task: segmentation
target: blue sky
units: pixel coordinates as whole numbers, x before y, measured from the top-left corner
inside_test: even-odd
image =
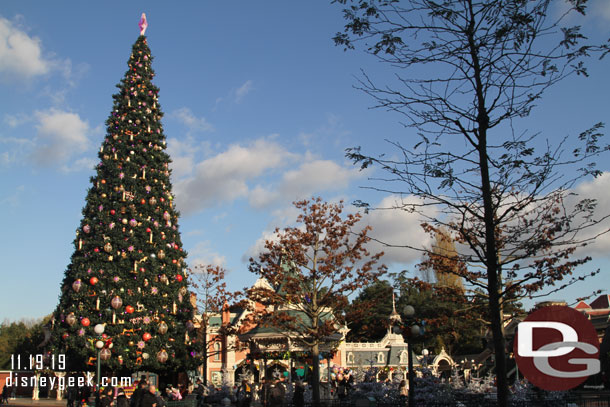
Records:
[[[326,2],[180,2],[178,6],[159,1],[109,1],[98,4],[69,1],[53,3],[4,0],[0,8],[0,132],[0,219],[4,231],[0,238],[2,269],[0,320],[40,317],[51,312],[57,301],[60,283],[73,250],[72,242],[104,132],[104,123],[111,109],[115,86],[124,74],[131,47],[137,38],[140,12],[147,12],[149,23],[147,34],[153,56],[169,151],[173,161],[173,186],[181,216],[182,239],[191,263],[216,262],[228,268],[230,288],[240,289],[254,281],[246,262],[276,226],[285,226],[297,216],[290,202],[317,194],[329,200],[368,200],[376,204],[393,198],[360,189],[372,173],[361,173],[343,157],[346,147],[360,145],[373,151],[382,151],[382,140],[413,136],[415,132],[403,128],[397,115],[369,108],[373,100],[353,87],[361,68],[382,81],[391,77],[389,68],[360,52],[344,52],[330,40],[343,23],[340,7]],[[608,107],[610,57],[591,64],[591,79],[573,78],[548,92],[529,124],[551,138],[576,133],[599,121],[610,123]],[[368,216],[376,235],[392,242],[428,242],[414,215],[384,212]],[[605,288],[610,240],[605,238],[589,250],[596,260],[586,268],[602,267],[602,276],[555,297],[570,301],[594,288]],[[594,0],[591,15],[582,21],[592,38],[610,38],[610,8],[604,0]],[[600,206],[610,209],[610,177],[607,173],[600,180],[577,187],[600,200]],[[385,261],[395,269],[412,269],[420,254],[404,250],[389,251]],[[610,170],[605,161],[600,168]]]

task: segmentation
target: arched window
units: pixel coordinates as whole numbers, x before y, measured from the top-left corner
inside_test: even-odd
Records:
[[[408,363],[408,352],[406,351],[402,351],[400,355],[400,363]]]
[[[215,342],[214,345],[214,361],[220,361],[221,359],[221,345],[219,342]]]
[[[347,355],[347,362],[350,363],[354,363],[354,354],[351,352],[350,351]]]
[[[383,352],[379,352],[377,356],[377,362],[380,363],[384,363],[384,356]]]

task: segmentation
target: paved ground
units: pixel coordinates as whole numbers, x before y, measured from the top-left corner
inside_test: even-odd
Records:
[[[21,398],[21,397],[14,400],[9,400],[8,405],[2,404],[2,406],[13,407],[38,407],[36,406],[45,407],[57,407],[62,406],[60,407],[66,406],[67,403],[66,400],[44,399],[38,400],[33,400],[30,398]]]

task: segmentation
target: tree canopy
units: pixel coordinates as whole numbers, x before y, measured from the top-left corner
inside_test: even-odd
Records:
[[[252,303],[263,304],[263,308],[254,308],[255,323],[274,327],[290,336],[291,340],[300,343],[311,350],[313,365],[313,391],[314,401],[319,404],[319,362],[320,346],[338,341],[341,337],[338,333],[344,323],[343,313],[348,303],[348,296],[369,283],[375,281],[386,272],[386,267],[377,264],[384,253],[371,254],[367,249],[369,227],[360,225],[361,214],[343,214],[343,203],[324,203],[320,197],[294,202],[295,207],[301,211],[294,226],[275,230],[275,237],[266,241],[264,250],[257,259],[250,259],[249,271],[264,278],[271,286],[256,286],[245,291]]]

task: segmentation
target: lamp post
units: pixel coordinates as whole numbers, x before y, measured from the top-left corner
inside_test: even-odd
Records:
[[[103,324],[98,324],[94,327],[94,331],[97,335],[99,339],[95,342],[95,346],[97,350],[97,361],[96,384],[96,406],[99,406],[100,398],[100,387],[101,365],[101,351],[104,346],[104,341],[102,340],[102,336],[105,328]]]
[[[408,357],[408,382],[409,386],[408,393],[408,407],[415,407],[415,402],[414,398],[415,392],[415,385],[414,381],[415,377],[413,365],[413,358],[411,344],[411,337],[418,336],[421,332],[421,328],[416,324],[411,325],[414,321],[415,311],[414,307],[410,305],[406,305],[403,309],[403,313],[406,318],[404,325],[409,328],[410,331],[406,338]],[[402,332],[401,328],[395,326],[394,329],[397,334]]]

